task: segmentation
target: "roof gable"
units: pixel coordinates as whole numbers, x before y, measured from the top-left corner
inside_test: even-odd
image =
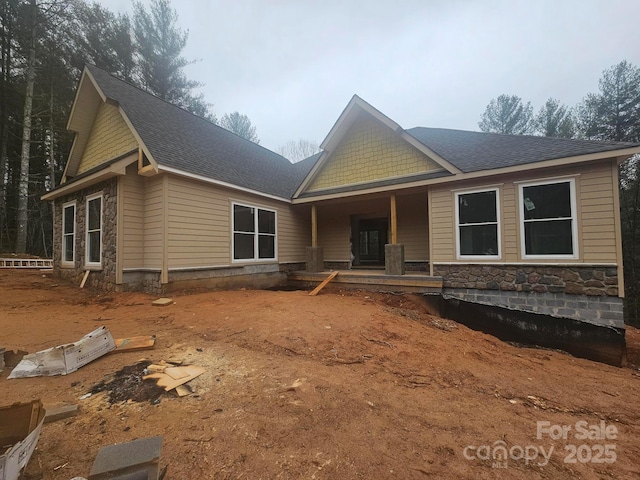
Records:
[[[81,174],[93,168],[138,148],[138,143],[125,121],[122,117],[117,107],[108,103],[104,103],[99,107],[78,167],[75,173]]]
[[[363,182],[378,182],[385,179],[396,179],[396,185],[398,177],[417,175],[421,173],[443,171],[447,173],[459,173],[458,169],[436,153],[432,151],[424,144],[408,134],[395,122],[355,94],[338,119],[321,145],[323,152],[297,190],[293,198],[306,195],[311,191],[343,185],[340,190],[349,189],[344,185],[353,185],[355,189],[360,189]],[[372,167],[381,160],[380,156],[390,152],[384,150],[391,149],[401,157],[405,156],[404,162],[395,160],[396,174],[390,174],[385,166],[378,170]],[[346,142],[360,143],[360,152],[356,156],[361,177],[354,173],[353,158],[346,158],[345,151],[352,147],[344,146],[345,137],[349,137]],[[364,142],[357,137],[367,133],[356,130],[363,121],[377,126],[369,129],[371,134],[375,130],[374,135],[369,135],[369,140]],[[384,157],[383,163],[388,160]]]
[[[139,138],[144,152],[160,171],[188,174],[197,178],[210,179],[229,186],[234,186],[288,200],[304,177],[304,169],[296,168],[285,158],[265,148],[236,135],[206,120],[122,81],[95,67],[88,65],[87,69],[104,95],[118,105]]]
[[[356,114],[337,144],[328,155],[326,160],[309,183],[304,192],[310,192],[366,183],[401,177],[409,177],[430,172],[443,171],[442,167],[400,137],[397,132],[363,110]]]

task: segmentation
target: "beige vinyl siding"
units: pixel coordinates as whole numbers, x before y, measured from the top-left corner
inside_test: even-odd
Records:
[[[168,269],[231,265],[231,207],[233,202],[277,211],[277,242],[278,262],[305,261],[305,247],[310,244],[310,216],[308,207],[294,210],[292,206],[288,204],[176,176],[170,176],[168,187]]]
[[[432,218],[430,219],[432,231],[431,260],[437,262],[447,262],[454,261],[456,257],[455,249],[454,196],[449,188],[443,189],[437,189],[433,188],[431,196],[431,210]]]
[[[614,181],[611,169],[611,164],[607,162],[598,164],[587,170],[578,178],[577,193],[577,202],[579,213],[579,222],[582,232],[582,254],[586,263],[616,263],[616,242],[614,213],[615,209],[614,195],[618,195],[618,186]]]
[[[333,204],[328,205],[320,205],[318,208],[318,246],[323,247],[324,261],[350,261],[350,248],[351,226],[350,214],[348,209],[345,205]]]
[[[502,185],[500,202],[501,208],[501,221],[500,225],[501,231],[502,262],[513,262],[518,261],[519,230],[517,209],[518,197],[517,186],[512,183]]]
[[[428,229],[428,221],[427,194],[425,193],[403,196],[398,194],[396,203],[397,213],[398,243],[404,245],[405,249],[405,261],[425,261],[429,259],[429,253],[428,244],[429,240]]]
[[[122,269],[139,268],[144,267],[145,205],[145,178],[137,175],[137,165],[133,164],[127,168],[127,174],[119,179],[122,193],[122,217],[123,227],[121,231],[123,236]]]
[[[282,207],[278,209],[278,258],[280,263],[295,262],[303,262],[306,258],[306,247],[311,245],[311,206],[294,206]]]
[[[558,263],[555,258],[528,260],[524,259],[521,250],[520,227],[521,215],[519,203],[519,184],[523,183],[566,178],[574,178],[576,183],[576,199],[577,211],[574,215],[578,224],[579,259],[573,260],[562,259],[560,263],[616,263],[615,203],[614,198],[618,193],[612,173],[611,159],[584,165],[579,169],[566,167],[530,173],[526,178],[523,174],[498,177],[492,177],[490,183],[485,179],[432,187],[432,262],[456,262],[454,190],[459,190],[498,187],[501,193],[501,231],[502,259],[486,261],[501,263],[516,262],[539,263]]]
[[[163,191],[162,176],[146,177],[145,187],[144,210],[144,268],[158,269],[162,268],[163,254],[164,230],[164,222]]]

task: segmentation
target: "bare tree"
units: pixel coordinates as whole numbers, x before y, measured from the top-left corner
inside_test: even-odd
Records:
[[[26,89],[23,113],[23,122],[22,143],[18,197],[17,221],[16,252],[21,253],[26,253],[28,214],[28,203],[30,152],[33,94],[35,79],[36,45],[38,6],[35,0],[30,0],[29,9],[29,46],[26,75]]]
[[[300,139],[296,141],[290,141],[281,146],[276,149],[276,152],[288,159],[293,163],[300,161],[320,152],[320,148],[316,142],[304,139]]]
[[[230,114],[225,114],[221,119],[219,123],[220,126],[234,133],[239,136],[258,144],[261,143],[256,133],[256,127],[253,126],[248,116],[240,113],[236,111]]]

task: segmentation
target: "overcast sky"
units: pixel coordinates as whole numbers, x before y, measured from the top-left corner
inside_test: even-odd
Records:
[[[182,28],[190,32],[184,57],[198,62],[185,69],[188,77],[206,84],[201,90],[218,117],[234,110],[249,116],[263,145],[271,149],[300,138],[321,142],[354,93],[406,128],[420,126],[478,130],[478,121],[488,102],[502,93],[519,95],[537,111],[550,96],[573,107],[589,92],[597,92],[602,71],[625,59],[640,67],[639,0],[477,0],[401,0],[324,0],[320,1],[292,0],[172,0]],[[131,12],[130,0],[98,0],[112,11]]]

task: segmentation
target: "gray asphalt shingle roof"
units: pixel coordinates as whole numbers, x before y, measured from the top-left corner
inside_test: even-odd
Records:
[[[192,114],[121,80],[94,66],[88,65],[88,69],[105,95],[119,104],[158,164],[268,194],[290,199],[312,166],[306,164],[296,167],[283,157],[265,148],[238,136],[206,120]]]
[[[154,158],[160,165],[290,200],[320,157],[320,153],[294,164],[278,154],[251,142],[121,80],[94,66],[86,66],[105,95],[120,105]],[[436,128],[415,127],[405,131],[463,172],[473,172],[529,164],[542,161],[595,153],[604,153],[634,147],[640,144],[497,134]],[[396,178],[390,183],[383,180],[374,184],[401,184],[404,180]],[[352,190],[348,187],[341,187],[335,191]],[[408,181],[416,180],[411,176]]]
[[[633,143],[556,138],[533,136],[513,135],[434,128],[416,127],[405,131],[465,173],[500,168],[523,165],[542,161],[589,154],[607,152],[640,146]]]

